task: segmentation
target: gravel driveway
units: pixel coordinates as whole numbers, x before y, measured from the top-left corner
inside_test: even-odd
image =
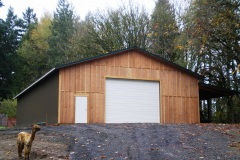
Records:
[[[57,159],[96,160],[104,159],[109,160],[121,160],[125,159],[140,160],[165,160],[184,159],[188,160],[193,159],[240,159],[240,125],[229,125],[207,124],[185,125],[179,125],[171,124],[167,125],[155,124],[77,124],[75,125],[69,125],[51,126],[43,127],[36,137],[34,143],[37,147],[32,149],[33,155],[29,155],[37,159]],[[55,144],[59,144],[55,155],[62,153],[63,155],[54,158],[54,155],[51,155],[53,151],[43,154],[47,150],[54,149]],[[14,137],[17,131],[13,130],[5,131],[0,131],[0,138],[8,132],[14,132]],[[52,147],[45,148],[40,142],[43,144],[49,143]],[[62,144],[63,148],[60,147]],[[9,156],[11,152],[9,151]]]
[[[235,125],[191,125],[171,125],[149,124],[110,124],[100,125],[78,124],[80,125],[60,126],[56,129],[60,132],[65,131],[74,138],[75,143],[72,147],[70,154],[70,159],[107,159],[120,160],[124,159],[143,160],[176,159],[240,159],[240,148],[236,145],[234,148],[234,144],[240,144],[240,127]],[[45,128],[51,130],[54,128]]]

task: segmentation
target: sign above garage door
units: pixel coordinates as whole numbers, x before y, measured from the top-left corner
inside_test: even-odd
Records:
[[[128,79],[120,79],[106,78],[106,95],[105,122],[108,123],[160,123],[160,93],[160,85],[159,81],[132,80]]]

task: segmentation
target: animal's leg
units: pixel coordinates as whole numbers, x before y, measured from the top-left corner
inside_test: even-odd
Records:
[[[29,156],[31,148],[31,146],[29,147],[30,146],[25,146],[24,149],[24,154],[25,160],[29,160]]]
[[[18,144],[18,151],[19,159],[23,158],[22,157],[22,151],[24,147],[24,144],[23,146],[20,142],[20,144]]]

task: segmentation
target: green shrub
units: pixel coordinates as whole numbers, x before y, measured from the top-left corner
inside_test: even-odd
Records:
[[[0,114],[3,114],[8,116],[9,117],[16,117],[16,110],[17,104],[17,100],[7,99],[5,99],[1,101],[0,104]]]

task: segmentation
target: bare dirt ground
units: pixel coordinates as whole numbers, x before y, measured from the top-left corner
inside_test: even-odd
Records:
[[[41,131],[37,132],[36,137],[33,143],[30,159],[57,160],[71,159],[88,160],[99,160],[103,159],[110,160],[121,160],[125,159],[142,160],[159,160],[184,159],[188,160],[195,159],[240,159],[240,125],[208,124],[181,125],[173,124],[161,125],[163,124],[78,124],[74,125],[46,126],[41,128]],[[0,160],[13,160],[18,159],[17,151],[16,138],[17,134],[21,131],[31,132],[30,128],[18,128],[12,129],[0,130]]]

